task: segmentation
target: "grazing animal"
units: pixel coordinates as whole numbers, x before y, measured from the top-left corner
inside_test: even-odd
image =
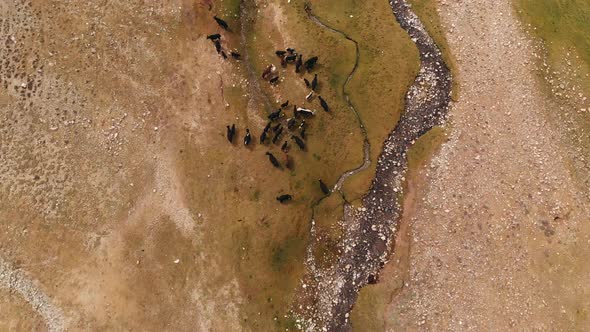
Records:
[[[289,149],[288,142],[289,141],[284,141],[283,145],[281,146],[281,150],[285,153],[287,153]]]
[[[282,57],[286,54],[286,51],[281,50],[277,50],[275,53],[277,56]]]
[[[318,81],[317,74],[316,75],[315,73],[314,78],[311,83],[311,89],[315,92],[318,85]]]
[[[285,153],[284,155],[285,157],[285,165],[287,169],[292,170],[294,169],[294,165],[293,160],[289,155]]]
[[[304,81],[307,88],[310,88],[311,86],[309,81],[305,78],[304,77]]]
[[[270,78],[270,83],[272,84],[276,84],[278,82],[279,78],[279,76],[277,76],[275,77],[271,79]]]
[[[287,62],[291,62],[295,61],[297,56],[295,55],[288,55],[290,56],[286,56],[285,59]]]
[[[277,132],[276,132],[274,137],[273,138],[272,143],[275,144],[276,144],[276,143],[279,139],[279,138],[283,131],[283,127],[279,128]]]
[[[233,58],[237,60],[241,59],[241,54],[237,53],[239,52],[231,51],[230,54]]]
[[[302,65],[302,56],[300,53],[297,57],[296,64],[295,62],[296,67],[295,72],[298,73],[299,73]]]
[[[260,136],[260,144],[263,144],[266,139],[267,135],[267,132],[265,131],[264,130]]]
[[[268,79],[269,75],[273,73],[276,68],[274,65],[270,64],[265,69],[262,74],[262,78],[264,79]]]
[[[313,91],[308,92],[310,93],[304,98],[308,101],[310,101],[313,97]]]
[[[283,204],[288,201],[292,200],[292,196],[288,194],[283,194],[285,195],[281,195],[277,197],[276,196],[276,200]]]
[[[208,35],[207,38],[208,39],[213,41],[221,38],[221,35],[219,34],[210,34],[212,35]]]
[[[318,98],[322,107],[326,112],[330,112],[330,109],[326,101],[320,96],[318,96]]]
[[[272,123],[270,122],[269,121],[263,130],[265,133],[270,129]]]
[[[291,137],[296,143],[300,149],[300,150],[304,150],[305,149],[305,145],[304,141],[300,138],[294,135],[291,136]]]
[[[281,126],[280,122],[279,124],[278,124],[272,128],[272,129],[275,133]]]
[[[316,56],[313,57],[305,61],[304,65],[308,72],[312,70],[317,62],[318,61],[318,57]]]
[[[328,195],[330,192],[330,190],[326,184],[320,179],[319,180],[319,185],[322,192],[326,195]]]
[[[222,20],[224,19],[218,18],[217,16],[213,16],[214,19],[220,27],[221,27],[225,30],[229,30],[229,26],[226,21]]]
[[[306,122],[304,121],[306,120],[302,120],[302,121],[299,127],[300,130],[304,130],[307,126]]]
[[[248,146],[250,144],[251,140],[251,135],[249,129],[246,129],[246,134],[244,138],[244,145]]]
[[[300,134],[302,139],[306,139],[306,128],[304,128],[300,130]]]
[[[296,113],[301,115],[308,116],[312,116],[316,113],[314,111],[307,109],[299,107],[296,109]]]
[[[221,44],[219,40],[215,40],[214,43],[217,53],[220,53],[221,51]]]
[[[278,110],[270,114],[269,114],[268,118],[271,122],[272,121],[279,119],[281,115],[282,110],[280,109],[278,109]]]
[[[287,107],[289,105],[289,101],[287,99],[287,101],[281,104],[280,107],[283,108]]]
[[[226,127],[227,127],[227,138],[230,143],[233,143],[233,139],[235,132],[235,124],[232,124],[231,128],[228,124]]]
[[[266,152],[266,155],[268,155],[269,160],[274,167],[279,168],[280,168],[280,164],[279,162],[273,154],[269,152]]]
[[[227,55],[226,54],[222,49],[221,54],[224,59],[227,59]]]
[[[293,128],[296,124],[297,120],[293,117],[294,118],[289,118],[287,121],[287,127],[289,130],[293,129]]]
[[[295,53],[295,49],[291,48],[287,48],[286,50],[289,54],[293,54]]]

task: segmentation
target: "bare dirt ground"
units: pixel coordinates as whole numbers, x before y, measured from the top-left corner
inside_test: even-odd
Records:
[[[414,211],[405,214],[411,224],[410,268],[401,292],[393,298],[384,314],[387,330],[564,330],[582,330],[589,325],[589,287],[587,281],[590,270],[585,258],[590,254],[590,223],[588,189],[578,186],[574,172],[587,172],[587,169],[571,167],[571,137],[565,136],[563,126],[548,119],[547,113],[560,109],[542,91],[541,84],[533,73],[536,51],[512,12],[510,1],[441,1],[439,5],[449,44],[457,60],[460,99],[452,107],[449,123],[451,128],[449,140],[422,173],[426,184],[418,186]],[[387,268],[381,278],[400,278],[400,272]]]
[[[132,3],[89,2],[73,4],[59,1],[8,1],[0,3],[1,48],[0,134],[0,329],[14,330],[157,329],[198,329],[235,328],[239,322],[236,305],[240,300],[237,282],[220,268],[214,251],[207,251],[202,242],[208,236],[200,225],[212,215],[202,203],[190,204],[185,169],[195,165],[195,160],[183,156],[188,153],[209,155],[213,153],[201,144],[213,136],[223,139],[221,125],[230,115],[209,116],[212,109],[223,109],[220,76],[229,85],[237,84],[233,71],[219,59],[202,33],[216,28],[204,3],[192,1],[173,1],[165,5]]]

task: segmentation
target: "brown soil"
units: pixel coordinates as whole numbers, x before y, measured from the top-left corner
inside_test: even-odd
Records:
[[[201,330],[238,327],[240,323],[236,307],[239,303],[237,282],[215,265],[228,266],[203,244],[210,229],[202,225],[214,214],[200,201],[190,205],[184,172],[187,165],[194,165],[195,160],[183,157],[190,153],[213,155],[204,144],[213,137],[220,137],[218,146],[223,140],[221,121],[228,122],[229,114],[213,114],[212,110],[223,110],[222,85],[235,86],[240,84],[232,66],[221,61],[202,31],[216,31],[207,6],[195,1],[176,1],[163,5],[148,5],[129,2],[92,2],[73,5],[57,1],[11,1],[0,4],[2,51],[0,104],[2,108],[0,126],[0,291],[10,293],[9,303],[2,302],[2,320],[10,328],[63,330],[110,329],[159,329],[189,330],[198,325]]]

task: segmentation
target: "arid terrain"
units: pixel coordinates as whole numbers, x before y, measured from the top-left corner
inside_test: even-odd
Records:
[[[572,45],[551,44],[547,27],[535,26],[541,16],[525,17],[527,0],[408,0],[436,44],[452,76],[453,95],[445,120],[402,151],[387,141],[413,103],[403,98],[425,98],[421,92],[440,85],[424,79],[405,96],[431,55],[418,52],[412,38],[399,25],[387,0],[327,0],[323,1],[227,0],[123,1],[8,0],[0,3],[0,311],[0,331],[158,330],[171,331],[256,331],[339,330],[351,327],[353,331],[585,331],[590,325],[590,263],[590,141],[589,66],[583,40],[572,38]],[[302,135],[299,129],[290,130],[276,144],[258,141],[271,113],[288,100],[281,123],[292,116],[292,104],[316,110],[314,117],[306,119],[305,149],[299,150],[290,135]],[[397,209],[379,229],[379,237],[346,218],[345,207],[372,220],[374,211]],[[292,47],[306,59],[319,56],[317,67],[296,74],[293,64],[282,64],[275,51]],[[369,242],[391,257],[346,260],[351,244],[362,249]],[[311,99],[303,78],[310,80],[317,74],[320,82]],[[273,63],[277,84],[261,78],[262,71]],[[393,164],[376,162],[391,152],[403,151]],[[218,32],[225,59],[207,36]],[[226,139],[226,125],[238,127],[233,144]],[[425,111],[418,107],[408,121],[420,124]],[[396,189],[393,197],[371,193],[376,185],[383,190]],[[282,167],[273,168],[265,152],[276,154]],[[330,112],[322,111],[317,94],[329,102]],[[252,132],[252,144],[244,146],[246,127]],[[292,194],[292,200],[282,205],[275,197]],[[222,17],[230,27],[224,30],[212,17]],[[354,299],[351,313],[340,299]],[[318,185],[318,178],[329,186],[329,196]],[[350,230],[358,230],[354,243],[349,241]],[[421,25],[411,18],[409,31]],[[280,151],[283,141],[289,142],[288,152]],[[320,275],[334,269],[344,274]],[[241,53],[238,60],[229,51]]]

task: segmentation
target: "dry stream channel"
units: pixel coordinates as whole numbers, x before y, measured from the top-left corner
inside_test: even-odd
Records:
[[[390,5],[399,24],[408,34],[418,49],[421,63],[418,75],[406,94],[404,111],[399,121],[384,143],[377,162],[376,174],[369,191],[362,199],[362,206],[354,210],[350,204],[345,204],[344,219],[339,223],[344,231],[339,256],[333,265],[327,268],[318,267],[314,262],[312,253],[316,245],[313,222],[311,232],[312,240],[308,249],[307,265],[309,270],[310,285],[305,285],[306,298],[311,299],[312,305],[296,313],[305,330],[343,331],[351,329],[349,314],[358,296],[359,289],[368,283],[377,279],[377,275],[386,262],[393,249],[394,238],[401,211],[401,201],[407,165],[407,151],[418,138],[444,121],[451,97],[451,73],[443,58],[440,50],[406,0],[390,0]],[[345,179],[365,169],[369,163],[369,146],[364,128],[361,128],[365,134],[365,156],[363,165],[356,169],[345,173],[337,183],[336,191]],[[306,7],[310,19],[326,29],[337,33],[357,44],[343,32],[327,26],[311,13],[311,7]],[[357,68],[356,63],[343,88],[344,89]],[[344,93],[351,110],[356,113],[353,105]],[[358,65],[358,45],[356,62]]]

